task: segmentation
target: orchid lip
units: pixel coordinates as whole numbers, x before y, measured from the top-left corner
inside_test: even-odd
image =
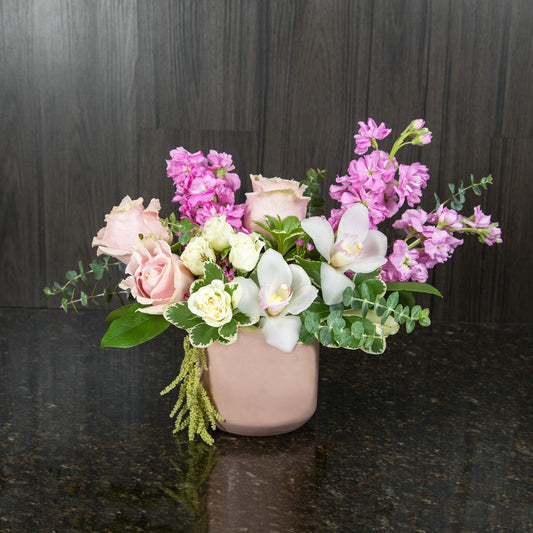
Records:
[[[267,311],[268,314],[272,316],[277,316],[288,304],[292,297],[291,288],[289,284],[285,283],[278,285],[274,283],[262,288],[259,293],[260,308]]]

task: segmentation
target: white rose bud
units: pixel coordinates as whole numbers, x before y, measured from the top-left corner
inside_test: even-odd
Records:
[[[204,225],[202,235],[209,243],[215,251],[221,251],[229,246],[229,239],[235,232],[231,225],[226,221],[226,217],[223,215],[213,217],[207,220]]]
[[[259,259],[260,252],[264,245],[264,243],[257,234],[247,234],[239,232],[230,237],[230,242],[231,249],[229,255],[229,260],[233,267],[239,270],[248,272],[254,269]]]
[[[191,294],[187,302],[188,307],[190,311],[203,319],[208,326],[218,327],[230,322],[233,316],[232,309],[232,299],[229,293],[224,290],[224,283],[220,280],[213,280],[210,284],[199,289]]]
[[[198,236],[192,238],[187,245],[181,256],[181,259],[192,273],[199,276],[204,274],[204,263],[209,261],[214,263],[216,260],[215,252],[207,240],[202,236]]]

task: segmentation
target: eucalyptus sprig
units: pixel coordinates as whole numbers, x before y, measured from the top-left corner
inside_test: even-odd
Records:
[[[177,241],[171,248],[172,252],[180,255],[184,247],[191,239],[195,235],[199,232],[199,225],[184,217],[177,219],[174,213],[172,213],[166,218],[161,221],[164,226],[168,227],[169,231],[177,236]]]
[[[324,207],[325,201],[322,196],[321,192],[320,181],[325,178],[325,170],[313,169],[309,169],[306,173],[306,178],[301,182],[307,187],[304,193],[304,196],[311,197],[307,207],[307,217],[316,216],[320,216],[324,214]]]
[[[404,282],[387,284],[377,278],[379,270],[368,274],[359,274],[354,277],[354,287],[348,287],[344,290],[342,302],[330,306],[319,300],[315,301],[302,315],[302,327],[299,340],[310,345],[315,336],[323,346],[357,349],[373,354],[383,353],[386,347],[386,338],[398,331],[399,325],[404,324],[407,332],[411,332],[417,323],[423,326],[430,326],[429,309],[423,309],[418,305],[411,306],[400,303],[401,294],[410,295],[413,291],[441,295],[439,291],[427,283]],[[306,271],[315,284],[319,287],[321,262],[300,259],[296,261]]]
[[[65,275],[66,281],[63,285],[56,281],[50,286],[43,287],[43,291],[48,297],[53,296],[60,296],[62,297],[60,306],[66,313],[70,307],[77,311],[77,304],[81,304],[82,307],[87,307],[90,301],[100,307],[99,299],[109,303],[114,297],[118,299],[123,306],[125,303],[125,299],[129,299],[129,291],[119,290],[118,283],[113,289],[105,288],[100,292],[98,292],[98,283],[110,269],[116,267],[119,271],[124,272],[125,266],[121,261],[112,261],[108,255],[101,258],[95,258],[89,264],[89,269],[85,270],[82,262],[78,261],[78,270],[68,270]],[[95,280],[91,283],[88,276],[92,277]],[[86,290],[82,290],[82,285]]]
[[[466,199],[464,194],[471,189],[475,195],[479,196],[483,195],[481,189],[487,190],[489,184],[493,184],[492,174],[481,178],[477,183],[475,180],[473,174],[470,175],[470,185],[466,186],[462,180],[457,188],[454,183],[448,183],[448,188],[450,193],[450,197],[444,201],[441,201],[438,195],[434,192],[434,196],[436,203],[436,208],[430,213],[434,213],[441,205],[445,205],[449,202],[452,209],[458,212],[462,210]]]

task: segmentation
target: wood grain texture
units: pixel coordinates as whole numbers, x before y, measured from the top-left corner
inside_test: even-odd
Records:
[[[467,239],[451,261],[436,268],[431,279],[447,297],[432,302],[434,320],[532,321],[533,290],[529,282],[533,245],[526,233],[532,165],[529,157],[533,132],[533,3],[529,0],[185,0],[0,0],[0,303],[11,306],[39,306],[47,304],[40,288],[77,264],[78,257],[87,262],[94,254],[89,245],[107,212],[125,195],[162,198],[163,212],[177,207],[170,202],[173,188],[164,174],[169,150],[181,144],[192,150],[211,148],[231,153],[246,189],[250,172],[300,179],[309,167],[327,169],[324,196],[338,174],[344,174],[353,155],[353,138],[359,121],[371,116],[399,133],[412,118],[424,117],[433,134],[433,143],[421,149],[406,150],[400,157],[403,162],[422,160],[432,177],[422,206],[432,209],[434,192],[445,198],[448,183],[493,173],[495,184],[480,204],[503,224],[504,245],[489,248]],[[477,206],[478,197],[469,198],[465,211]]]

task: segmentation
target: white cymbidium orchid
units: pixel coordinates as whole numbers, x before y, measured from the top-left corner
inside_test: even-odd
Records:
[[[301,319],[297,315],[309,307],[316,297],[319,290],[312,286],[310,278],[299,265],[288,265],[281,254],[273,249],[268,249],[262,256],[257,266],[257,274],[259,286],[249,278],[237,277],[233,280],[242,287],[242,296],[238,304],[239,310],[246,315],[254,317],[261,317],[260,324],[267,343],[285,352],[291,352],[298,341],[301,327]]]
[[[311,237],[317,250],[328,262],[321,264],[321,286],[323,298],[326,304],[331,305],[341,302],[343,291],[348,287],[354,287],[353,283],[344,273],[348,271],[359,273],[369,273],[386,263],[387,239],[384,234],[376,230],[369,230],[369,222],[368,209],[362,204],[356,204],[348,209],[341,217],[338,228],[336,239],[330,223],[325,219],[320,217],[313,217],[306,219],[301,222],[302,229]]]

